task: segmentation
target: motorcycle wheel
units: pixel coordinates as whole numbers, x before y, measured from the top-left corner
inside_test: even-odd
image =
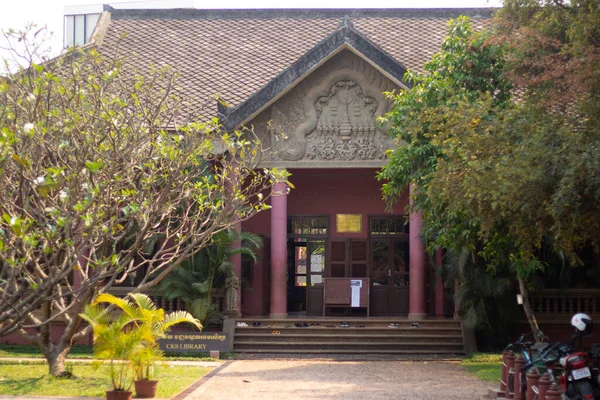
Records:
[[[574,382],[572,387],[574,392],[574,396],[570,396],[570,399],[575,400],[594,400],[595,398],[593,389],[589,381],[584,380]]]
[[[514,368],[511,368],[508,373],[507,380],[507,385],[509,389],[509,393],[514,394],[515,392],[515,379]]]

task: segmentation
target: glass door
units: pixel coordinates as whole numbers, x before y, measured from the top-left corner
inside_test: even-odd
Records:
[[[310,290],[315,287],[322,291],[323,277],[326,258],[326,241],[321,239],[297,238],[288,239],[288,256],[289,260],[288,289],[288,312],[310,312],[317,309],[317,305],[311,304],[311,294],[317,296],[314,290]],[[312,303],[318,299],[315,297]]]
[[[307,263],[307,244],[305,239],[300,238],[288,239],[288,297],[287,301],[288,307],[288,312],[306,312],[306,307]]]
[[[312,315],[322,315],[323,279],[327,262],[327,242],[329,218],[325,216],[288,217],[288,312],[305,313]]]

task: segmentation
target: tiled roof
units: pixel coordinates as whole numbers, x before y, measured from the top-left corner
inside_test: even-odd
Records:
[[[487,9],[407,9],[369,10],[172,10],[111,10],[111,20],[102,43],[102,48],[113,49],[122,35],[126,34],[119,44],[121,54],[126,55],[131,66],[168,65],[180,72],[179,85],[184,95],[201,105],[216,93],[231,106],[237,106],[272,80],[336,30],[345,16],[349,16],[355,30],[365,37],[406,68],[417,71],[438,49],[447,32],[447,21],[460,15],[469,15],[473,20],[475,29],[487,24],[492,10]]]

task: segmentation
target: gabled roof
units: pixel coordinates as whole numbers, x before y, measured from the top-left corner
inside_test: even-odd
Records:
[[[304,77],[312,70],[330,58],[340,50],[349,46],[351,48],[392,78],[396,82],[400,85],[406,72],[406,68],[360,33],[356,31],[349,17],[345,16],[337,30],[325,38],[256,92],[250,96],[239,105],[233,108],[220,108],[219,113],[225,130],[232,130],[247,121],[284,93],[292,86]]]
[[[128,58],[128,63],[139,68],[168,65],[178,71],[181,94],[192,99],[195,104],[205,104],[215,93],[228,104],[228,109],[223,111],[228,118],[227,127],[232,127],[246,119],[321,62],[342,46],[350,46],[392,79],[400,82],[406,69],[419,71],[424,63],[438,50],[443,39],[447,34],[447,20],[468,14],[473,20],[475,30],[489,23],[492,9],[400,9],[238,10],[206,10],[186,9],[164,10],[117,10],[106,7],[110,14],[110,21],[101,41],[101,48],[114,49],[118,43],[121,53]],[[216,102],[212,101],[206,116],[216,115]],[[119,43],[119,37],[126,35]]]

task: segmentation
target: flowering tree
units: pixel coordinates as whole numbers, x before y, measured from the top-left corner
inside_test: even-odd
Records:
[[[64,373],[64,359],[74,342],[87,336],[89,328],[82,329],[79,315],[95,296],[134,275],[140,283],[133,292],[142,292],[154,286],[183,261],[209,243],[213,235],[268,208],[268,189],[274,179],[285,179],[285,172],[255,169],[261,154],[260,144],[250,132],[221,133],[218,121],[200,122],[183,99],[177,97],[176,75],[167,69],[152,70],[143,76],[130,71],[125,73],[118,55],[101,54],[93,48],[70,51],[56,59],[41,63],[36,62],[37,51],[28,34],[9,32],[5,38],[25,43],[27,64],[0,80],[0,335],[18,331],[39,345],[49,364],[51,374],[58,376]],[[51,330],[55,324],[64,324],[65,330],[57,342],[52,339]]]

